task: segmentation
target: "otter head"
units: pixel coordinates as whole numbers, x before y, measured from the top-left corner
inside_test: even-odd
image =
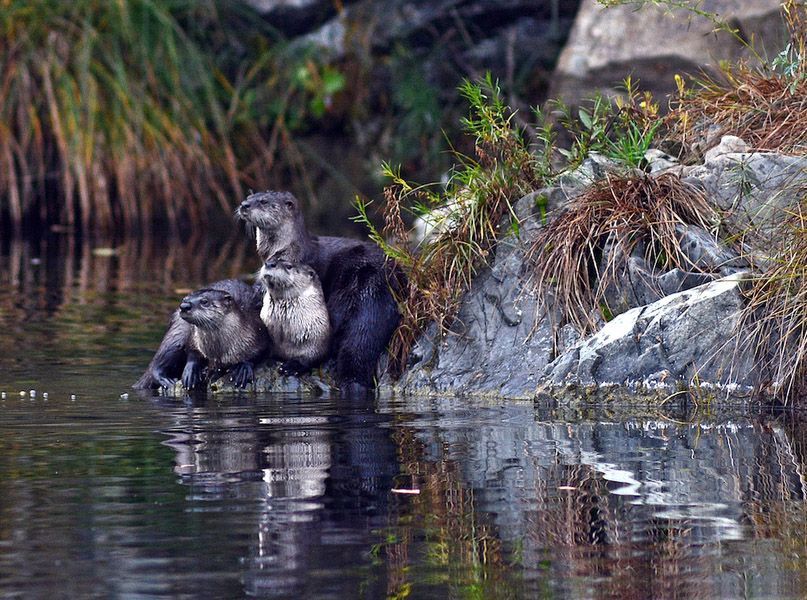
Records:
[[[187,322],[203,329],[213,329],[221,325],[225,317],[237,308],[231,294],[220,290],[210,289],[203,289],[186,296],[182,301],[179,308],[181,318]]]
[[[251,194],[241,203],[236,211],[237,216],[241,219],[268,233],[277,231],[289,222],[294,223],[299,215],[299,204],[296,198],[289,192],[266,191]]]
[[[313,268],[304,264],[296,264],[285,260],[275,259],[269,259],[263,265],[259,274],[259,278],[266,292],[279,297],[293,297],[298,296],[305,290],[312,286],[318,286],[318,278]]]
[[[266,191],[252,194],[241,203],[236,212],[237,216],[257,230],[257,247],[259,255],[265,259],[275,256],[299,260],[302,245],[307,241],[307,234],[302,214],[297,199],[289,192]]]

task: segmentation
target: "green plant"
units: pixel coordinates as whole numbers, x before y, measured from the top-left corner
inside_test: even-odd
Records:
[[[572,144],[568,150],[562,149],[557,150],[565,157],[570,168],[579,165],[591,152],[596,152],[619,161],[630,167],[639,167],[664,122],[659,115],[658,104],[654,102],[649,92],[640,92],[632,78],[628,76],[623,83],[623,95],[616,98],[613,103],[599,94],[578,109],[575,116],[569,107],[560,101],[554,102],[561,115],[560,123],[572,138]]]
[[[512,230],[517,231],[518,224],[513,211],[512,201],[536,187],[551,172],[546,157],[551,151],[552,142],[550,130],[542,125],[542,146],[540,155],[532,152],[521,131],[513,125],[513,113],[503,102],[498,84],[489,75],[479,83],[465,81],[459,89],[470,105],[470,115],[463,120],[464,129],[475,141],[476,159],[455,152],[457,161],[443,190],[437,190],[435,186],[416,186],[406,181],[396,169],[384,164],[384,173],[392,182],[385,190],[385,227],[380,232],[370,223],[365,202],[357,201],[358,220],[369,228],[371,238],[379,244],[389,258],[394,259],[406,275],[408,282],[397,298],[404,318],[390,345],[393,371],[399,372],[405,364],[410,348],[419,334],[431,323],[436,323],[441,332],[447,331],[457,310],[461,297],[470,285],[479,267],[484,264],[501,233],[500,224],[505,216],[510,216]],[[433,216],[434,231],[414,250],[409,243],[410,232],[401,215],[406,211]]]

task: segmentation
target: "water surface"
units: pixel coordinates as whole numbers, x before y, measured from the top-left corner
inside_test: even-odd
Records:
[[[67,237],[50,237],[35,243],[7,242],[0,249],[0,398],[0,598],[203,598],[803,598],[807,593],[807,426],[795,414],[751,414],[717,407],[649,408],[606,406],[572,409],[503,401],[381,399],[377,401],[250,394],[181,400],[137,396],[128,389],[148,362],[171,310],[184,291],[219,278],[248,273],[258,265],[243,239],[216,245],[203,240],[168,249],[142,242],[116,244],[113,256]]]

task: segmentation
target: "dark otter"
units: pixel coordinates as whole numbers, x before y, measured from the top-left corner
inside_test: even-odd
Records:
[[[373,243],[345,238],[324,236],[318,237],[309,235],[297,199],[289,192],[270,192],[253,193],[239,206],[237,213],[239,217],[257,228],[257,251],[264,261],[271,258],[304,263],[313,267],[320,279],[327,304],[332,330],[331,354],[335,360],[337,381],[346,388],[356,384],[364,388],[373,388],[377,363],[400,320],[400,315],[388,282],[401,279],[394,264],[388,264],[382,251]]]
[[[319,279],[312,267],[304,264],[293,264],[284,260],[269,259],[260,270],[259,279],[265,290],[260,316],[268,331],[272,342],[272,356],[283,361],[282,369],[287,372],[299,374],[315,366],[325,358],[329,350],[330,330],[329,316]]]
[[[268,334],[259,316],[260,298],[252,287],[238,280],[222,280],[183,298],[178,310],[173,313],[168,330],[147,370],[133,387],[139,389],[170,388],[180,376],[186,389],[192,389],[206,380],[205,370],[212,374],[227,372],[236,386],[245,387],[253,378],[253,363],[264,354],[269,344]]]

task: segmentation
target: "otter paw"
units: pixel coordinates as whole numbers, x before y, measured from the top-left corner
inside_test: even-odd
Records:
[[[254,377],[253,367],[251,363],[247,362],[242,362],[232,367],[229,372],[229,380],[238,388],[244,388],[253,381]]]
[[[308,371],[308,367],[299,361],[295,360],[292,360],[281,363],[278,368],[278,372],[282,375],[289,375],[298,376]]]
[[[172,389],[176,383],[177,379],[162,375],[155,375],[155,378],[160,387],[166,389]]]
[[[183,386],[187,389],[193,389],[203,382],[204,378],[204,368],[196,363],[188,362],[183,370],[182,381]]]

